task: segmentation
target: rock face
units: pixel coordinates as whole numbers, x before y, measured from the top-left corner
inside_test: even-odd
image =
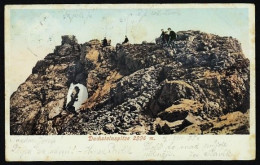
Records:
[[[158,38],[155,43],[130,44],[126,45],[117,44],[115,48],[111,46],[103,48],[98,40],[92,40],[83,44],[78,44],[75,36],[62,36],[62,44],[56,47],[54,53],[49,54],[33,68],[32,73],[24,83],[20,85],[17,91],[12,94],[10,108],[11,134],[116,134],[221,134],[249,134],[249,74],[249,60],[244,57],[240,44],[237,40],[231,37],[222,37],[197,31],[179,31],[176,40],[168,47],[162,46]],[[87,87],[89,97],[80,108],[80,113],[76,114],[66,111],[64,107],[69,86],[72,83],[80,83]]]

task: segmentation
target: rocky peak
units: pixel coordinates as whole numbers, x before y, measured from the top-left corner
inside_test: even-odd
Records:
[[[65,35],[61,37],[62,39],[61,45],[62,43],[62,45],[67,44],[71,45],[78,44],[78,42],[75,36],[73,35]]]
[[[130,44],[102,47],[100,41],[95,39],[79,45],[75,36],[62,36],[62,44],[56,47],[53,53],[48,54],[43,60],[39,61],[33,69],[32,73],[11,97],[10,111],[11,115],[11,134],[108,134],[112,133],[127,134],[167,134],[180,133],[193,134],[248,133],[249,127],[248,117],[249,111],[249,61],[243,54],[240,43],[232,37],[222,37],[197,31],[177,31],[177,39],[166,47],[158,37],[154,43]],[[65,110],[68,90],[71,83],[85,85],[88,91],[88,98],[77,111],[78,115]]]

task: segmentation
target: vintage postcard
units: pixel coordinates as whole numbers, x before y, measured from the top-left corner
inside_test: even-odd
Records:
[[[255,6],[251,4],[112,4],[101,5],[5,5],[5,111],[6,161],[46,161],[137,160],[251,160],[255,159],[255,50]]]

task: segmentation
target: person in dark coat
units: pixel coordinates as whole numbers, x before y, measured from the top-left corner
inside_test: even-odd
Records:
[[[162,32],[160,36],[160,37],[162,40],[164,44],[166,40],[165,41],[166,34],[164,30],[162,28],[161,31]]]
[[[71,95],[71,99],[67,106],[66,107],[67,110],[71,112],[76,113],[74,105],[75,101],[78,101],[78,95],[80,90],[78,86],[76,86],[72,92]]]
[[[108,43],[106,37],[104,37],[104,39],[102,41],[102,47],[104,47],[108,46]]]
[[[176,33],[172,30],[170,29],[172,28],[168,28],[169,36],[168,44],[169,44],[176,39]]]
[[[128,43],[129,41],[126,35],[125,38],[125,39],[123,43],[122,44]]]

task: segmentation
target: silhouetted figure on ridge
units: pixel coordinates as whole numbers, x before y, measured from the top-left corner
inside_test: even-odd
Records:
[[[166,38],[164,37],[166,37],[166,33],[165,32],[162,28],[161,31],[162,32],[160,36],[160,38],[161,38],[163,43],[165,43],[166,42]]]
[[[104,37],[104,39],[102,41],[102,47],[104,47],[108,46],[108,43],[106,37]]]
[[[168,45],[169,44],[175,40],[176,38],[176,33],[172,30],[170,29],[172,28],[168,28],[169,37],[168,41]]]
[[[126,35],[125,38],[125,39],[123,43],[122,44],[128,43],[129,41]]]

